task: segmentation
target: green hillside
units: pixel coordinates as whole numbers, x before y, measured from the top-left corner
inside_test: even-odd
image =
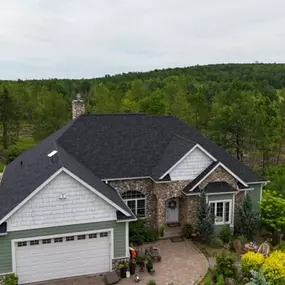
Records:
[[[86,102],[87,112],[92,113],[103,113],[140,112],[157,115],[174,115],[196,128],[232,153],[240,160],[244,160],[252,166],[263,166],[264,170],[269,165],[282,163],[284,153],[283,146],[285,139],[285,64],[221,64],[219,65],[195,66],[191,67],[157,70],[146,72],[133,72],[99,78],[71,80],[67,79],[0,81],[0,137],[1,141],[0,152],[3,161],[10,161],[21,152],[29,148],[59,128],[71,119],[71,100],[75,98],[76,93],[80,93]]]

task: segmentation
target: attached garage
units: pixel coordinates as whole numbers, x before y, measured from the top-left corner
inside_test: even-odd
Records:
[[[94,232],[89,232],[64,235],[39,237],[33,239],[17,240],[12,241],[14,249],[14,256],[13,260],[14,270],[20,280],[21,284],[47,280],[57,279],[75,276],[86,275],[107,272],[112,269],[112,231],[98,231]]]

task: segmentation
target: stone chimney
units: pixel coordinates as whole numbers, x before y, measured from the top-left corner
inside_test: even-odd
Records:
[[[76,98],[77,99],[72,101],[72,115],[73,119],[74,119],[85,113],[85,107],[84,100],[82,99],[80,94],[77,94]]]

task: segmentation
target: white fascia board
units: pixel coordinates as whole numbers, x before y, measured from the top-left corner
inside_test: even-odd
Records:
[[[222,163],[220,162],[219,164],[229,173],[235,178],[242,184],[247,187],[249,185],[246,183],[235,174]]]
[[[180,159],[169,169],[158,179],[162,179],[168,174],[178,165],[189,155],[197,148],[198,148],[214,161],[216,161],[218,160],[214,157],[202,147],[198,144],[197,144],[192,148]]]
[[[4,217],[0,220],[0,224],[1,224],[7,220],[10,217],[17,211],[25,204],[35,195],[42,189],[57,176],[63,171],[63,167],[58,170],[52,175],[44,182],[38,187],[29,195],[20,203]]]
[[[65,168],[63,168],[63,171],[72,177],[83,185],[94,193],[108,203],[118,210],[122,212],[122,213],[128,217],[132,215],[120,207],[116,204],[101,193],[94,188],[92,187],[84,181],[67,169]]]

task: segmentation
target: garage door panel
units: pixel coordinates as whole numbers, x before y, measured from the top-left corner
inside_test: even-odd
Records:
[[[76,276],[100,273],[110,271],[110,234],[106,237],[102,237],[98,234],[96,238],[89,238],[87,234],[85,239],[79,239],[79,241],[75,235],[74,240],[66,241],[65,237],[62,238],[62,242],[54,242],[56,239],[50,239],[50,243],[43,244],[43,240],[39,240],[39,244],[31,245],[36,242],[26,242],[26,245],[22,246],[15,244],[16,260],[16,273],[19,277],[20,283],[27,283]]]

